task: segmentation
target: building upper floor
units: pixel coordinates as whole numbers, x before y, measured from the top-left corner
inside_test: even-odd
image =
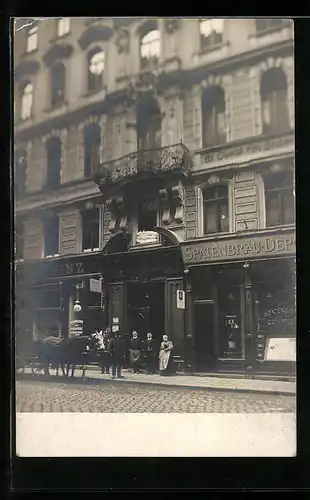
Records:
[[[15,125],[17,131],[23,131],[50,120],[54,120],[91,104],[95,105],[131,87],[147,88],[155,79],[159,86],[170,85],[184,76],[189,79],[199,77],[199,71],[208,68],[206,75],[210,71],[230,73],[235,65],[253,65],[256,58],[263,54],[268,58],[274,50],[285,48],[293,49],[293,21],[286,19],[186,19],[100,18],[50,18],[42,20],[24,20],[16,21],[14,41],[15,105]]]
[[[294,231],[295,219],[295,198],[294,159],[292,155],[285,158],[260,162],[210,173],[205,171],[196,176],[187,178],[168,176],[162,182],[158,179],[152,183],[143,178],[124,189],[114,190],[106,200],[99,192],[73,203],[69,203],[16,215],[16,259],[31,260],[53,258],[84,253],[99,252],[117,233],[128,234],[130,238],[130,249],[146,249],[167,244],[165,233],[166,229],[180,241],[189,241],[202,238],[212,241],[239,235],[288,230]]]
[[[31,198],[39,205],[49,196],[58,198],[71,189],[70,185],[81,182],[91,183],[95,175],[101,191],[112,176],[123,178],[137,170],[141,164],[157,171],[191,159],[192,172],[221,168],[239,162],[254,160],[263,150],[267,156],[282,152],[294,152],[294,99],[293,56],[288,52],[267,57],[263,56],[250,66],[242,66],[223,74],[210,72],[205,78],[191,84],[186,88],[181,88],[182,78],[178,84],[162,93],[154,87],[140,92],[132,91],[122,96],[107,110],[89,109],[83,115],[67,118],[58,123],[43,125],[34,134],[16,135],[15,166],[15,178],[17,209],[21,210],[26,206],[23,197]],[[86,187],[95,190],[95,186]]]

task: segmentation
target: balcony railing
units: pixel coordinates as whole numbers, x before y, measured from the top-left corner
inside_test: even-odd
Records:
[[[192,160],[188,149],[181,143],[177,144],[160,148],[138,151],[129,154],[120,158],[102,163],[97,169],[94,176],[94,180],[98,186],[102,186],[112,184],[117,184],[140,178],[148,178],[152,176],[158,177],[168,173],[178,173],[186,176],[192,171]]]

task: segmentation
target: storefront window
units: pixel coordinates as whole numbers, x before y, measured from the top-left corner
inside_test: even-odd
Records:
[[[222,185],[220,186],[208,187],[203,190],[204,220],[204,234],[209,234],[229,231],[228,204],[228,185]]]
[[[294,209],[295,201],[293,189],[293,173],[285,174],[281,173],[267,176],[265,180],[265,194],[266,216],[266,223],[267,227],[289,224],[293,224],[295,219],[294,214]]]

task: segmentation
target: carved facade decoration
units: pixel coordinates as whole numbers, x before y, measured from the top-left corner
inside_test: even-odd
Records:
[[[159,243],[159,235],[157,232],[151,231],[139,231],[136,236],[136,244],[139,245],[143,245],[154,244]]]
[[[105,25],[107,26],[97,25],[92,25],[87,29],[86,29],[80,38],[79,43],[80,47],[84,50],[91,44],[97,42],[104,42],[109,40],[113,33],[112,27]]]
[[[109,233],[115,233],[118,231],[122,231],[126,230],[127,226],[127,215],[125,209],[123,197],[119,196],[120,197],[113,197],[106,201],[106,208],[110,211],[111,217],[110,216]]]
[[[181,184],[172,187],[172,197],[173,203],[175,207],[175,213],[174,220],[178,223],[182,223],[184,220],[184,190]]]
[[[69,44],[61,43],[57,43],[59,44],[54,45],[44,54],[43,59],[46,65],[49,66],[53,65],[56,60],[61,59],[67,59],[72,55],[73,51],[73,46]]]
[[[159,190],[159,200],[161,205],[162,211],[162,218],[161,220],[162,224],[168,225],[170,221],[170,202],[168,192],[169,191],[165,188]]]
[[[128,29],[127,29],[123,27],[118,28],[118,32],[116,40],[116,46],[119,54],[123,54],[123,53],[127,54],[129,52],[130,42],[130,35]]]
[[[34,60],[24,60],[19,63],[16,67],[14,71],[14,77],[16,82],[17,82],[28,76],[36,74],[40,68],[40,64],[38,61]]]
[[[179,24],[179,20],[177,19],[166,19],[165,22],[165,28],[167,32],[167,33],[171,34],[175,32],[178,28]]]

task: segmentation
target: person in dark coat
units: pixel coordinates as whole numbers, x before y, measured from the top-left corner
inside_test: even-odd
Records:
[[[111,334],[110,329],[106,329],[103,333],[103,343],[104,347],[102,357],[102,373],[104,374],[108,374],[110,373],[111,361],[111,355],[110,355],[108,346],[111,339]]]
[[[108,345],[108,351],[111,357],[112,369],[112,378],[123,378],[121,374],[121,370],[123,365],[125,354],[125,341],[119,333],[115,333],[113,337],[110,338]]]
[[[132,331],[132,336],[130,340],[129,351],[129,360],[132,373],[139,373],[140,369],[141,355],[141,344],[136,330]]]
[[[150,374],[155,374],[156,372],[157,358],[157,351],[156,347],[155,342],[152,336],[152,333],[148,332],[146,340],[144,342],[144,352],[146,364],[147,373]]]

